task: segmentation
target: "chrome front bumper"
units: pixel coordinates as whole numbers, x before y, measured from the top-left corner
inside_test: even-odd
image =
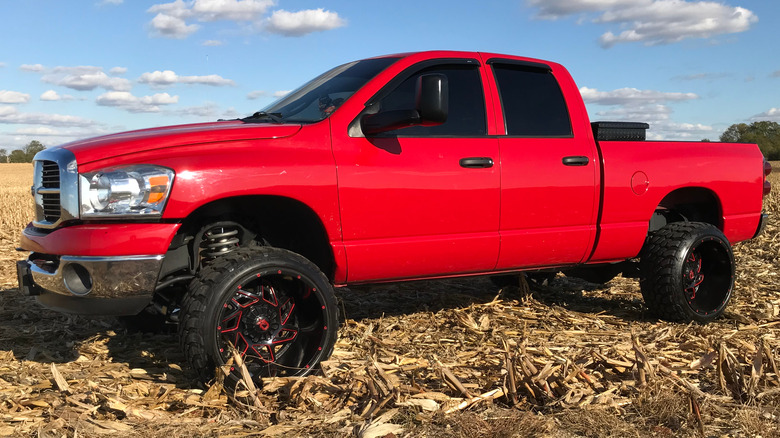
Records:
[[[164,257],[160,255],[104,257],[64,256],[43,256],[33,252],[28,259],[17,263],[17,271],[20,290],[25,294],[34,295],[43,306],[65,312],[80,314],[105,315],[130,315],[137,314],[151,301]]]

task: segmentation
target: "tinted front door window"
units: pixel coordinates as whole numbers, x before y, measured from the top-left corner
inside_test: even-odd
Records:
[[[394,90],[381,100],[381,111],[403,110],[410,109],[410,103],[414,102],[417,80],[422,74],[443,74],[448,78],[449,97],[449,112],[447,121],[441,125],[431,126],[417,126],[391,131],[382,135],[413,137],[446,136],[458,136],[462,137],[481,136],[486,135],[486,116],[482,85],[478,67],[469,65],[453,65],[449,66],[437,66],[424,69],[414,74],[405,80]]]

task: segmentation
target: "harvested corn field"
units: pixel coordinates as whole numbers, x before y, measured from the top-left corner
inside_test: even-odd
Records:
[[[780,436],[780,281],[777,268],[780,255],[780,173],[770,176],[776,189],[766,200],[766,210],[773,215],[764,236],[735,246],[737,265],[736,293],[724,318],[707,325],[662,323],[646,312],[636,281],[619,277],[602,286],[561,276],[544,283],[498,288],[486,279],[432,281],[338,291],[343,321],[335,352],[318,376],[266,380],[257,392],[226,393],[218,382],[208,388],[201,388],[187,371],[174,333],[152,335],[126,332],[113,318],[89,319],[50,312],[17,292],[14,266],[18,231],[31,218],[30,165],[0,165],[0,242],[0,436],[82,437],[107,435],[156,437],[213,436],[503,437],[518,436]]]

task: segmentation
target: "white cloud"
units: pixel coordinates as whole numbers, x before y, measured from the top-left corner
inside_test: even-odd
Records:
[[[616,34],[610,30],[600,36],[599,43],[607,49],[618,43],[641,42],[647,45],[668,44],[677,42],[690,38],[709,38],[720,35],[744,32],[758,21],[758,17],[750,10],[740,7],[732,7],[722,3],[712,1],[688,0],[525,0],[530,7],[538,7],[537,19],[557,19],[577,14],[601,14],[591,21],[601,24],[615,25],[621,30]]]
[[[189,36],[201,27],[196,24],[187,24],[187,20],[193,20],[202,22],[223,21],[256,21],[274,4],[273,0],[194,0],[190,1],[176,0],[172,2],[154,5],[146,11],[157,14],[150,23],[153,35],[163,37],[182,39]]]
[[[231,21],[252,21],[263,15],[274,4],[274,0],[194,0],[188,1],[177,0],[167,3],[154,5],[146,11],[152,13],[157,13],[179,18],[193,18],[203,22],[224,20]]]
[[[45,101],[57,101],[62,99],[62,98],[56,91],[52,90],[48,90],[41,94],[40,99],[40,100]]]
[[[285,96],[291,92],[291,90],[281,90],[273,92],[270,92],[262,90],[257,90],[251,92],[247,94],[247,99],[254,100],[267,97],[280,98]]]
[[[252,21],[265,14],[268,8],[274,5],[274,0],[195,0],[191,9],[192,13],[201,21],[216,21],[220,20],[239,21]]]
[[[221,120],[222,119],[233,119],[241,117],[244,117],[246,114],[239,113],[236,109],[231,107],[222,112]]]
[[[257,90],[251,92],[247,94],[247,99],[251,100],[255,100],[260,98],[267,97],[269,96],[269,92],[261,90]]]
[[[39,64],[24,64],[20,66],[20,70],[24,71],[33,72],[42,72],[45,68],[43,65]]]
[[[715,132],[714,127],[707,125],[683,123],[659,123],[651,125],[651,129],[647,133],[647,140],[654,140],[679,141],[699,141],[704,138],[711,138]]]
[[[756,115],[750,118],[751,121],[772,121],[780,123],[780,108],[774,108],[774,107],[762,113]]]
[[[95,124],[93,126],[77,127],[61,127],[35,126],[27,128],[20,128],[14,131],[8,131],[0,132],[0,143],[11,149],[21,148],[32,140],[40,140],[47,145],[56,145],[65,143],[80,139],[93,137],[106,134],[113,131],[103,126]]]
[[[210,47],[222,46],[224,43],[223,41],[217,40],[207,40],[202,43],[203,46]]]
[[[6,63],[2,62],[0,62],[0,68],[2,68],[6,67]]]
[[[214,119],[218,118],[219,107],[216,103],[208,102],[203,105],[184,108],[176,110],[176,116],[192,116],[200,118],[207,118]]]
[[[194,117],[203,120],[212,120],[221,119],[225,120],[230,119],[234,119],[245,116],[245,114],[240,114],[233,108],[229,108],[225,110],[220,110],[219,104],[212,102],[207,102],[202,105],[183,108],[177,108],[175,112],[167,111],[168,115],[179,117],[186,117],[190,118]]]
[[[146,12],[156,14],[149,24],[153,36],[183,39],[189,36],[201,27],[196,22],[232,21],[238,23],[244,22],[253,24],[248,28],[289,36],[301,36],[309,33],[337,28],[346,25],[346,21],[334,12],[327,11],[321,8],[291,12],[284,10],[276,10],[266,18],[267,11],[275,4],[275,0],[176,0],[172,2],[153,5]],[[222,43],[215,40],[209,40],[203,45],[217,45]]]
[[[624,88],[611,91],[602,91],[581,86],[580,91],[582,96],[586,103],[609,105],[643,104],[673,101],[683,101],[696,99],[699,97],[694,93],[664,92],[649,90],[641,90],[634,88]]]
[[[334,29],[345,26],[347,21],[343,19],[336,13],[320,9],[307,10],[292,12],[281,10],[274,11],[267,21],[266,26],[266,30],[272,33],[277,33],[286,36],[301,36],[309,33]]]
[[[100,5],[118,5],[123,3],[123,0],[102,0],[97,4]]]
[[[14,134],[20,135],[37,136],[46,136],[59,135],[57,130],[53,129],[49,127],[35,127],[33,128],[20,128],[15,131],[14,130]]]
[[[96,122],[76,116],[55,114],[35,113],[22,113],[17,111],[16,108],[9,106],[0,106],[0,123],[11,124],[21,124],[68,127],[94,127],[99,125]]]
[[[126,73],[128,69],[125,67],[114,67],[110,69],[109,72],[112,75],[121,75]]]
[[[607,107],[608,109],[597,110],[593,112],[591,107],[588,108],[592,120],[608,120],[645,122],[650,125],[650,129],[647,133],[647,138],[654,140],[698,140],[712,134],[713,126],[693,123],[682,123],[672,120],[673,110],[666,104],[699,99],[695,93],[666,92],[651,90],[641,90],[634,88],[624,88],[611,91],[601,91],[583,86],[580,91],[586,103],[598,107]]]
[[[157,13],[180,18],[184,17],[188,17],[191,15],[190,10],[192,2],[185,3],[183,0],[175,0],[175,1],[168,3],[154,5],[147,10],[148,13]]]
[[[650,128],[647,132],[647,138],[651,140],[699,140],[711,135],[714,130],[712,126],[700,124],[675,122],[670,118],[673,112],[668,106],[661,104],[619,107],[608,110],[595,112],[595,116],[592,120],[599,120],[645,122],[649,124]]]
[[[73,89],[80,91],[89,91],[100,88],[117,91],[126,91],[131,89],[132,85],[129,80],[122,78],[109,76],[103,71],[102,67],[90,66],[83,66],[69,67],[59,66],[45,73],[42,77],[42,81],[48,83]]]
[[[167,93],[159,93],[149,96],[138,97],[124,91],[111,91],[101,95],[96,99],[96,103],[101,106],[116,107],[126,110],[133,113],[159,112],[162,105],[168,105],[178,103],[179,96],[172,96]]]
[[[552,20],[566,17],[570,15],[586,12],[593,12],[618,7],[632,6],[637,4],[637,0],[527,0],[526,3],[531,7],[539,7],[536,17],[540,19],[547,19]],[[647,3],[646,1],[641,3]]]
[[[42,101],[60,101],[75,100],[75,97],[68,95],[61,95],[53,90],[48,90],[41,94],[40,99]]]
[[[607,110],[599,111],[595,113],[603,119],[616,120],[654,122],[669,120],[672,111],[667,105],[659,104],[651,104],[649,105],[643,105],[623,106]]]
[[[178,39],[183,39],[187,37],[198,30],[199,26],[195,24],[188,24],[181,18],[161,13],[158,14],[151,20],[150,25],[154,36]]]
[[[4,90],[0,90],[0,104],[15,104],[26,103],[30,100],[30,95],[28,94],[15,91]]]
[[[164,71],[159,71],[149,72],[142,74],[138,81],[144,83],[157,87],[162,87],[171,86],[177,84],[194,84],[214,86],[230,86],[235,85],[235,82],[229,79],[225,79],[218,75],[192,76],[180,76],[169,69]]]

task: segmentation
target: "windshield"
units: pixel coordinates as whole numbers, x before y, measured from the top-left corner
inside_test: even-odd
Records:
[[[316,78],[255,114],[255,118],[275,119],[283,122],[302,123],[311,123],[321,121],[327,117],[362,86],[399,58],[377,58],[348,63],[330,70]]]

